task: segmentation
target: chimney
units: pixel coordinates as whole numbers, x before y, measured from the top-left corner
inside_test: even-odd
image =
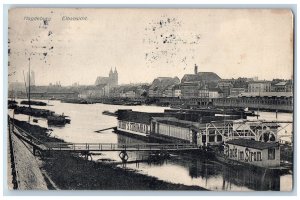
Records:
[[[198,72],[198,67],[195,63],[194,72],[196,75]]]

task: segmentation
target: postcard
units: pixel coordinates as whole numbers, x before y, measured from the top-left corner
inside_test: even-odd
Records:
[[[294,16],[290,9],[249,9],[117,8],[11,8],[8,17],[8,72],[7,177],[9,190],[94,190],[175,191],[179,190],[200,191],[293,191],[294,167],[293,113],[294,109]]]

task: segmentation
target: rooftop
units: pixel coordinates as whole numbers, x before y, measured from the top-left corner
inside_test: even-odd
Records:
[[[198,130],[206,128],[207,123],[193,122],[194,121],[181,120],[174,117],[153,117],[153,120],[157,121],[157,122],[165,124],[172,125],[185,128],[190,128],[194,130]],[[220,122],[214,121],[213,123],[217,126],[222,126],[224,122]]]
[[[190,82],[198,82],[202,81],[209,82],[216,82],[220,80],[221,79],[216,73],[212,72],[199,72],[196,74],[185,74],[181,81],[181,83]]]
[[[288,83],[286,82],[280,82],[276,84],[274,85],[276,86],[284,86]]]
[[[154,120],[160,123],[172,125],[186,128],[189,128],[193,126],[199,126],[200,124],[196,122],[188,121],[184,120],[180,120],[174,117],[153,117]]]
[[[257,149],[264,150],[262,149],[267,149],[271,148],[278,147],[278,143],[274,142],[267,143],[265,142],[256,141],[247,139],[237,139],[233,140],[227,141],[227,144],[237,145],[240,146],[252,148]]]
[[[151,113],[141,112],[129,110],[118,110],[118,120],[120,120],[132,122],[138,123],[149,124],[151,123],[151,118],[157,116],[164,116],[164,113]]]

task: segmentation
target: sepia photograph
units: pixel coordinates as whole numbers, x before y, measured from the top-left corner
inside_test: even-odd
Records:
[[[7,92],[7,122],[4,126],[7,140],[7,188],[12,191],[81,190],[96,191],[196,191],[217,192],[254,192],[261,191],[292,192],[294,187],[294,91],[294,15],[291,9],[273,8],[239,9],[167,8],[28,8],[9,8],[8,13],[8,35]]]

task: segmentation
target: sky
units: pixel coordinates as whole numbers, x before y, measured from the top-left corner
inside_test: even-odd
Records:
[[[193,73],[195,64],[197,64],[199,72],[213,71],[222,78],[255,77],[268,80],[275,78],[291,79],[293,72],[293,15],[289,10],[279,9],[237,9],[233,10],[225,9],[56,9],[47,8],[39,9],[25,9],[21,8],[9,10],[9,46],[10,52],[9,81],[24,82],[23,71],[25,75],[29,68],[35,72],[35,79],[36,85],[47,85],[51,83],[59,82],[63,85],[70,85],[77,82],[82,85],[94,84],[97,76],[107,76],[111,68],[117,68],[120,84],[152,82],[156,77],[177,77],[182,78],[184,74]],[[67,17],[80,17],[84,20],[63,20]]]

